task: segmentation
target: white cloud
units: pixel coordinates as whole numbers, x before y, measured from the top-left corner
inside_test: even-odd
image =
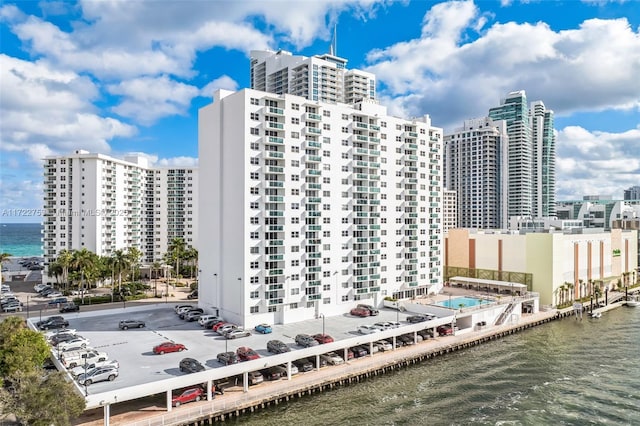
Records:
[[[160,118],[171,115],[185,115],[193,98],[198,95],[199,90],[194,86],[174,81],[167,76],[155,77],[145,77],[124,81],[117,84],[111,84],[106,87],[109,93],[122,96],[124,100],[118,105],[111,109],[120,116],[132,118],[141,124],[150,125]]]
[[[436,124],[449,129],[460,125],[465,118],[486,115],[490,107],[498,105],[499,97],[513,90],[526,89],[530,100],[541,99],[558,114],[570,114],[577,111],[601,111],[609,109],[631,109],[640,107],[640,38],[625,18],[605,20],[597,19],[586,20],[576,29],[555,32],[545,23],[494,23],[473,41],[464,41],[463,34],[483,26],[487,17],[471,2],[438,3],[425,14],[421,38],[401,42],[369,53],[370,71],[375,73],[382,84],[381,96],[391,101],[391,111],[405,111],[410,117],[430,113]],[[467,102],[471,96],[475,102]]]
[[[224,89],[234,91],[238,90],[239,84],[230,77],[225,75],[212,81],[200,90],[200,96],[208,98],[212,98],[215,91],[219,89]]]
[[[639,183],[640,169],[640,127],[620,133],[614,133],[598,131],[590,131],[577,126],[569,126],[557,132],[557,159],[556,163],[557,185],[557,200],[581,199],[583,195],[604,195],[618,199],[622,198],[623,190]]]

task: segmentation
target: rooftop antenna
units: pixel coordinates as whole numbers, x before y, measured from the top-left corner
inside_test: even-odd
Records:
[[[337,30],[337,24],[334,24],[334,31],[331,44],[330,46],[330,50],[329,54],[333,56],[336,56],[337,54],[337,33],[336,28]]]

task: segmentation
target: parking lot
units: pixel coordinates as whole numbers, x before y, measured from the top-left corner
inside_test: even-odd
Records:
[[[98,350],[106,352],[111,360],[116,360],[120,363],[119,376],[112,382],[106,381],[93,384],[87,387],[88,394],[100,393],[184,375],[179,369],[178,364],[183,357],[197,358],[207,369],[224,368],[215,358],[219,352],[234,351],[241,346],[252,347],[262,358],[273,355],[266,351],[267,341],[274,339],[282,340],[294,351],[302,348],[295,344],[295,336],[300,333],[313,334],[322,333],[323,329],[337,341],[358,336],[357,327],[363,324],[372,324],[379,321],[399,321],[405,325],[406,314],[383,309],[378,316],[363,318],[347,315],[304,321],[299,323],[273,326],[273,332],[265,335],[253,331],[250,337],[228,340],[212,331],[203,329],[197,322],[187,322],[179,318],[174,311],[175,303],[136,307],[129,307],[103,311],[62,314],[69,322],[69,327],[90,341],[90,346]],[[184,344],[189,350],[161,355],[153,355],[152,348],[156,345],[166,341],[171,341]],[[120,330],[118,326],[119,320],[132,319],[145,321],[147,327],[139,329]],[[31,318],[33,325],[40,318]]]

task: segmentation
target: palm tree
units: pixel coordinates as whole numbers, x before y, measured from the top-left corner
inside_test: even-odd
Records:
[[[191,269],[190,273],[190,277],[194,278],[194,268],[198,268],[198,251],[197,249],[193,247],[189,247],[185,252],[184,256],[185,260],[189,262],[190,268]]]
[[[73,260],[74,253],[65,249],[60,252],[56,261],[59,265],[62,270],[62,280],[66,290],[68,290],[69,285],[68,280],[69,272],[69,268],[71,267]]]
[[[568,292],[570,297],[570,301],[573,301],[575,297],[575,293],[573,290],[575,286],[574,283],[572,283],[568,282],[567,284],[566,282],[567,290]]]
[[[583,289],[584,283],[583,279],[579,279],[578,281],[579,285],[579,297],[581,300],[583,296],[584,298]]]
[[[137,247],[128,247],[126,255],[130,263],[131,271],[131,281],[135,281],[136,274],[135,273],[138,267],[143,254]]]
[[[50,277],[55,277],[56,281],[56,283],[59,287],[60,284],[60,280],[59,282],[60,277],[63,273],[63,270],[59,262],[55,261],[50,263],[47,269],[47,276]]]
[[[82,248],[84,249],[73,251],[73,258],[71,264],[76,271],[80,273],[80,286],[79,286],[82,290],[82,297],[84,300],[84,280],[87,275],[93,273],[93,268],[95,268],[97,256],[86,248]]]
[[[179,276],[180,272],[179,265],[180,267],[180,260],[183,256],[185,252],[185,241],[181,238],[174,238],[171,242],[169,247],[169,251],[175,260],[176,266],[176,280]]]
[[[122,279],[122,273],[129,268],[129,260],[127,256],[122,249],[118,249],[112,254],[110,263],[112,268],[114,272],[118,277],[118,290],[121,291]]]
[[[8,262],[12,256],[11,254],[5,252],[0,254],[0,264],[4,265],[4,263]],[[1,273],[0,274],[0,284],[2,281],[3,277]]]

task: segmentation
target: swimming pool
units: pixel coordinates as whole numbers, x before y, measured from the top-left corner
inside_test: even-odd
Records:
[[[458,297],[442,301],[435,304],[448,308],[457,309],[463,307],[467,307],[465,308],[471,307],[478,306],[482,304],[489,304],[489,301],[476,298],[468,297]]]

